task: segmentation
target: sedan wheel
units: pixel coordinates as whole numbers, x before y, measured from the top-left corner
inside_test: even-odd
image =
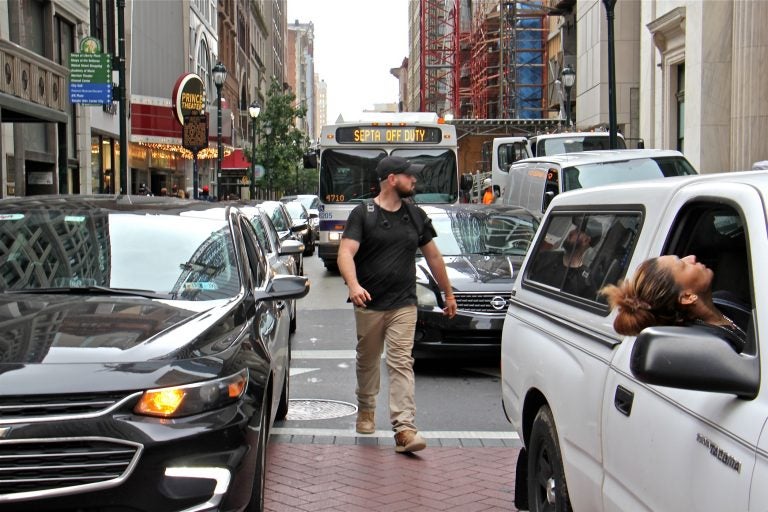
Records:
[[[268,401],[263,404],[261,413],[259,439],[256,457],[256,465],[251,497],[247,510],[249,512],[263,512],[264,508],[264,499],[266,478],[267,466],[267,447],[269,439],[269,434],[270,406]]]
[[[529,444],[528,463],[528,498],[531,512],[571,512],[572,508],[570,503],[559,444],[553,416],[549,406],[543,406],[539,410],[534,420]]]
[[[288,414],[289,406],[290,384],[290,371],[291,351],[291,347],[289,342],[288,351],[288,361],[283,384],[281,394],[276,413],[276,420],[284,420]]]

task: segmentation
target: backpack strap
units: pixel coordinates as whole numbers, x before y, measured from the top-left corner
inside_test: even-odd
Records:
[[[417,206],[407,200],[403,200],[410,221],[414,226],[417,232],[420,246],[421,245],[426,224],[422,215]],[[375,229],[377,220],[376,209],[377,206],[371,198],[364,201],[366,214],[365,217],[364,230],[367,231]],[[432,229],[432,235],[437,236],[431,225],[431,221],[427,219],[429,225],[429,229]]]

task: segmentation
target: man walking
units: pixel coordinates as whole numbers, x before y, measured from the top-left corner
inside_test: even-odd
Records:
[[[456,303],[441,254],[432,240],[435,235],[429,219],[422,209],[403,200],[415,194],[416,174],[424,168],[400,157],[388,156],[379,161],[376,172],[380,185],[380,193],[371,202],[358,205],[350,214],[340,246],[337,261],[340,272],[349,289],[349,299],[354,306],[357,335],[356,362],[358,410],[356,432],[367,434],[375,432],[374,412],[380,385],[380,359],[385,344],[389,383],[389,407],[390,419],[395,435],[395,451],[412,452],[425,449],[426,443],[414,424],[416,408],[412,350],[417,314],[415,267],[416,249],[420,248],[433,275],[445,297],[444,315],[452,318],[456,313]]]

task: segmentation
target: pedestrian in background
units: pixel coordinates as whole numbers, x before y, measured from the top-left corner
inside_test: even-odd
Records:
[[[495,200],[495,195],[492,186],[492,181],[489,177],[483,180],[483,187],[484,191],[482,199],[482,204],[493,204]]]
[[[420,249],[445,298],[444,314],[450,318],[456,315],[456,303],[442,257],[432,238],[436,235],[425,212],[411,203],[409,198],[414,194],[417,174],[423,167],[400,157],[384,157],[377,166],[376,172],[380,185],[380,193],[370,202],[360,204],[350,213],[340,246],[337,261],[340,272],[348,287],[350,301],[354,306],[357,338],[356,361],[358,412],[355,431],[365,434],[374,433],[376,400],[380,387],[380,358],[386,344],[386,362],[389,379],[389,414],[395,437],[395,451],[412,452],[424,449],[427,443],[415,427],[415,386],[412,351],[417,314],[415,263],[416,251]]]

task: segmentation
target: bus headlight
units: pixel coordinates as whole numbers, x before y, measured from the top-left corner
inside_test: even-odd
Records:
[[[432,307],[438,307],[437,297],[433,289],[423,284],[417,283],[416,288],[417,301],[419,306]]]
[[[342,233],[340,232],[330,232],[328,236],[330,242],[331,241],[336,241],[336,242],[340,241],[342,237]]]

